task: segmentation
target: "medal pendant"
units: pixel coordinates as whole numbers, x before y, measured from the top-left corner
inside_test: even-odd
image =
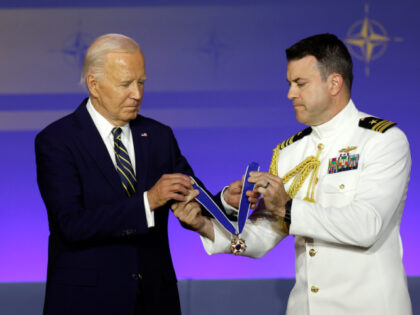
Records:
[[[236,235],[231,241],[231,246],[230,248],[232,253],[236,255],[240,255],[242,253],[246,251],[246,247],[245,240],[244,240],[240,238]]]

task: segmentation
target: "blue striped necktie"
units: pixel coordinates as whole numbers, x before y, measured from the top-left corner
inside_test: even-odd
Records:
[[[126,192],[129,197],[135,193],[136,179],[130,159],[127,150],[123,144],[121,140],[121,136],[122,130],[119,126],[112,129],[112,133],[114,137],[114,149],[116,160],[117,167],[117,171],[121,179],[122,184]]]

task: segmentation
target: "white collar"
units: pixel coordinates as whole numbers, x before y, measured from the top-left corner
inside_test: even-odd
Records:
[[[91,100],[89,97],[86,107],[98,131],[103,139],[109,137],[112,132],[112,130],[115,126],[112,124],[103,116],[96,110],[91,102]],[[131,132],[130,128],[129,123],[128,123],[121,127],[123,135],[127,135]]]
[[[348,104],[337,114],[331,119],[325,123],[318,126],[312,126],[312,128],[314,135],[320,138],[325,138],[330,136],[335,135],[341,130],[343,130],[353,123],[355,118],[357,120],[358,111],[355,106],[352,100],[350,99]]]

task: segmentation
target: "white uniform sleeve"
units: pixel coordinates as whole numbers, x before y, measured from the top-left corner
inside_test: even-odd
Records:
[[[375,135],[366,145],[362,153],[364,157],[364,162],[361,166],[359,181],[355,187],[354,197],[345,206],[337,207],[332,206],[324,207],[317,203],[312,203],[302,200],[294,199],[292,204],[290,234],[313,238],[328,242],[365,247],[370,247],[379,239],[390,224],[399,224],[405,200],[411,165],[411,160],[408,142],[404,134],[397,128],[392,128],[384,134]]]
[[[262,256],[278,244],[287,235],[282,232],[278,220],[272,220],[265,215],[263,211],[255,211],[247,221],[244,229],[240,236],[245,242],[247,247],[245,252],[241,254],[245,256],[257,258]],[[231,235],[216,221],[212,218],[215,238],[213,242],[205,237],[201,237],[206,252],[210,255],[218,253],[230,253],[230,249]]]

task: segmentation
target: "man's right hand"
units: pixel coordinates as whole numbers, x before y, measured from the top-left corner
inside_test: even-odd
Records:
[[[226,202],[231,206],[237,209],[239,208],[240,201],[241,197],[243,182],[243,177],[242,180],[238,180],[234,182],[232,182],[224,192],[223,197]],[[259,199],[260,194],[256,191],[246,191],[246,195],[248,198],[249,203],[250,201],[250,208],[253,209],[257,208],[257,204]]]
[[[187,176],[182,174],[177,173],[175,174],[164,174],[147,193],[147,196],[150,208],[152,211],[164,205],[170,200],[174,200],[180,202],[184,202],[192,189],[193,191],[193,182],[191,178]]]

